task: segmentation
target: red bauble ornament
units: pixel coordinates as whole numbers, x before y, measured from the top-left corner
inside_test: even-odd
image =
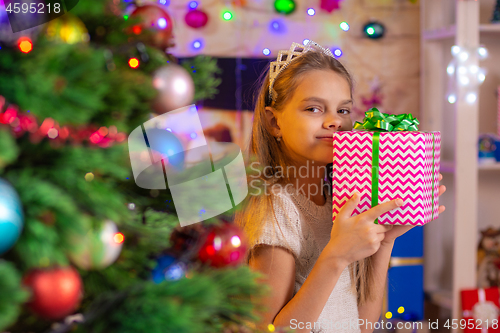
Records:
[[[199,28],[203,27],[207,24],[208,20],[208,15],[204,12],[200,10],[196,9],[191,10],[186,13],[185,17],[185,21],[187,25],[193,28]]]
[[[32,296],[31,300],[28,304],[29,308],[38,315],[50,320],[60,320],[73,312],[78,306],[83,295],[83,291],[82,282],[78,272],[72,267],[65,267],[61,268],[41,269],[31,270],[23,279],[23,284],[32,290]]]
[[[145,42],[161,49],[165,49],[174,45],[172,41],[173,37],[172,33],[173,29],[173,21],[168,13],[163,9],[156,5],[145,5],[135,9],[130,16],[131,18],[140,17],[142,22],[131,27],[131,33],[138,35],[143,33],[144,30],[150,30],[153,32],[151,36],[145,38]]]
[[[247,247],[247,242],[243,232],[238,226],[230,223],[224,223],[221,225],[212,227],[207,234],[204,242],[199,251],[198,256],[200,261],[213,267],[236,266],[243,262]]]

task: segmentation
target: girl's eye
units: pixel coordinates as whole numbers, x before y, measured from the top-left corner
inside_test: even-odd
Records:
[[[322,111],[320,109],[315,107],[312,107],[305,110],[311,111],[309,110],[317,110]],[[316,112],[312,111],[314,112],[312,113],[318,113]]]
[[[347,109],[343,109],[338,111],[344,114],[350,114],[351,112],[351,111]],[[346,111],[346,113],[343,113],[343,111]]]

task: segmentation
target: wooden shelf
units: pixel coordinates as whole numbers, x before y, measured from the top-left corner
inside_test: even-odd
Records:
[[[457,26],[453,25],[448,27],[437,29],[431,30],[427,30],[423,32],[423,37],[425,41],[442,40],[455,38],[456,34],[456,27]],[[496,34],[500,35],[500,23],[498,24],[481,24],[479,28],[480,34],[483,35]]]
[[[431,302],[432,303],[437,305],[443,308],[450,310],[452,309],[452,291],[450,290],[437,290],[435,291],[426,291],[425,293]]]
[[[443,173],[454,173],[455,171],[455,163],[452,161],[441,161],[440,166],[440,172]],[[483,164],[478,164],[478,170],[500,170],[500,162],[495,163]]]
[[[496,24],[481,24],[479,29],[481,33],[496,33],[500,34],[500,23]]]
[[[452,26],[448,27],[439,29],[431,30],[425,30],[423,33],[423,37],[425,41],[439,40],[451,38],[454,38],[456,34],[456,26]]]
[[[500,164],[498,161],[497,163],[489,164],[478,165],[478,169],[481,170],[500,170]]]

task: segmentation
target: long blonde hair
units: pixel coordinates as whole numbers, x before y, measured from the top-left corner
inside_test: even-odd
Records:
[[[276,221],[273,205],[273,192],[268,190],[270,184],[287,184],[291,182],[287,172],[278,177],[276,175],[280,170],[286,170],[286,166],[294,164],[291,159],[282,148],[271,133],[271,128],[265,116],[265,106],[271,106],[278,112],[282,111],[284,107],[289,101],[303,76],[312,70],[332,70],[346,79],[350,87],[352,96],[353,84],[352,77],[343,65],[336,59],[316,51],[309,51],[292,61],[277,77],[273,87],[277,94],[275,101],[269,99],[269,75],[268,71],[263,72],[260,79],[260,89],[256,97],[256,101],[250,142],[246,148],[245,153],[248,164],[253,166],[247,174],[249,194],[236,212],[234,222],[243,229],[250,244],[260,237],[264,221],[260,212],[267,212],[272,211]],[[352,288],[357,291],[357,301],[359,306],[374,298],[374,293],[372,285],[373,277],[373,271],[372,256],[362,260],[354,262],[349,265],[352,276]],[[327,166],[327,175],[330,185],[332,181],[331,177],[332,163]],[[254,252],[249,249],[246,258],[251,258]],[[329,186],[326,195],[332,195],[332,190]],[[257,162],[258,168],[253,167]]]

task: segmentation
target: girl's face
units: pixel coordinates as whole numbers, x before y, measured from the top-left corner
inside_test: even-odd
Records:
[[[313,70],[305,74],[301,80],[291,99],[281,113],[275,113],[271,107],[266,108],[266,112],[275,131],[274,135],[281,138],[281,145],[285,145],[292,158],[302,164],[309,160],[322,165],[333,162],[333,133],[339,131],[347,131],[352,130],[351,110],[353,105],[350,88],[346,79],[331,70]],[[272,120],[272,116],[269,111],[276,117],[276,121]]]

